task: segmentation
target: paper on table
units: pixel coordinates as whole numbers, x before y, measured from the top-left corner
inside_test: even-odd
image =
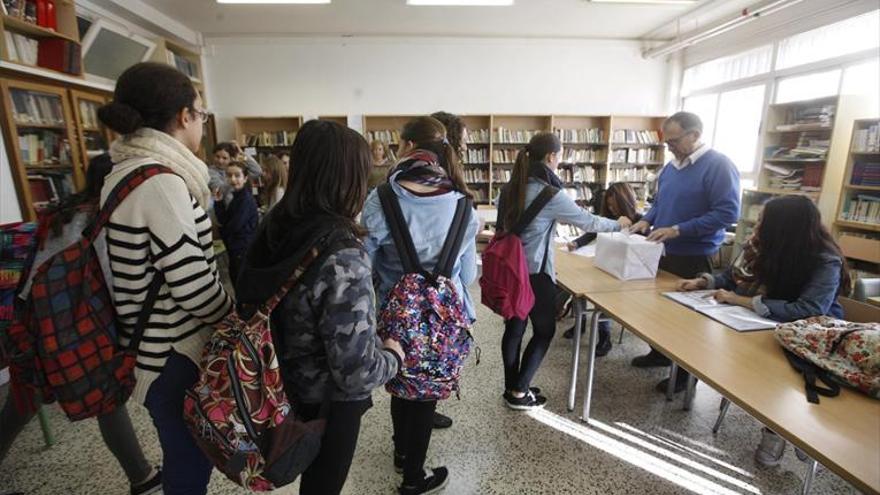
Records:
[[[578,249],[571,253],[583,257],[595,257],[596,251],[596,245],[595,241]]]
[[[715,290],[698,290],[700,291],[680,292],[667,292],[663,295],[679,303],[696,310],[721,306],[727,306],[726,304],[720,303],[713,298]]]
[[[765,318],[744,307],[720,303],[709,297],[716,291],[710,290],[682,292],[667,292],[662,295],[711,318],[739,332],[773,329],[777,326],[778,322]]]

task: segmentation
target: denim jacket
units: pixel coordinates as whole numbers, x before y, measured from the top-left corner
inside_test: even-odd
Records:
[[[402,212],[410,231],[419,261],[425,269],[431,271],[436,265],[454,215],[457,202],[463,195],[457,191],[435,196],[418,196],[411,193],[397,183],[392,176],[390,183],[399,200]],[[401,261],[399,257],[378,196],[378,192],[375,188],[369,195],[365,204],[361,222],[368,231],[364,244],[372,262],[377,291],[377,299],[380,308],[388,294],[404,273]],[[459,256],[453,267],[451,279],[462,301],[463,307],[471,321],[476,321],[476,312],[468,288],[477,278],[476,253],[476,236],[479,223],[475,211],[470,218]]]
[[[752,299],[753,310],[760,316],[783,322],[793,321],[809,317],[825,315],[843,319],[843,310],[837,299],[840,287],[840,275],[843,263],[840,257],[832,253],[823,253],[820,257],[820,263],[814,270],[809,281],[804,287],[797,299],[790,301],[769,298],[759,295]],[[707,274],[702,275],[708,282],[708,289],[714,289],[737,290],[732,275],[732,267],[721,273],[713,275]]]
[[[563,191],[559,191],[546,205],[520,235],[524,249],[530,274],[537,274],[542,273],[541,268],[546,252],[547,260],[543,272],[549,276],[555,283],[555,260],[554,239],[556,231],[556,222],[570,224],[588,232],[615,232],[620,230],[620,226],[616,220],[607,219],[590,213],[581,207]],[[529,178],[525,203],[527,208],[548,183],[535,178]],[[500,194],[496,201],[500,217],[503,206]]]

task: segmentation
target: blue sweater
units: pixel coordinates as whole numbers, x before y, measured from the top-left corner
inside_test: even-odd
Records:
[[[688,256],[707,256],[716,252],[724,238],[724,230],[737,221],[740,207],[738,171],[729,158],[714,150],[708,150],[702,157],[682,170],[678,170],[671,164],[667,164],[661,172],[658,181],[658,190],[653,206],[643,219],[656,228],[679,226],[680,236],[666,242],[666,254]]]

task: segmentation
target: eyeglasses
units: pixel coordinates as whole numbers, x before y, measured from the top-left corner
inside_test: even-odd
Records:
[[[194,109],[195,108],[191,109],[192,113],[193,113],[199,116],[203,124],[208,122],[211,114],[211,112],[205,109],[204,110]]]
[[[679,144],[687,135],[692,133],[694,131],[687,131],[675,138],[666,138],[665,137],[664,142],[669,145],[674,145],[672,146]]]

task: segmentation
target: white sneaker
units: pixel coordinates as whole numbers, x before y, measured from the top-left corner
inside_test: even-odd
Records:
[[[771,467],[776,466],[780,463],[785,451],[786,441],[766,427],[762,429],[762,439],[755,453],[755,459],[758,464],[765,467]]]

